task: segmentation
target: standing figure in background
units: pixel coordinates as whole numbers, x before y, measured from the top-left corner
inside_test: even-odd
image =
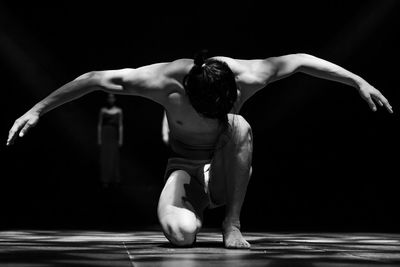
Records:
[[[100,147],[100,176],[102,185],[105,189],[111,185],[118,185],[120,182],[120,153],[119,149],[123,144],[123,113],[121,108],[115,105],[116,98],[115,98],[114,94],[108,94],[107,99],[107,106],[101,108],[99,113],[98,128],[98,144]]]

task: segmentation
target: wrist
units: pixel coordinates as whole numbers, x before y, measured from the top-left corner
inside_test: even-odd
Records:
[[[44,107],[40,104],[36,104],[36,105],[32,107],[29,111],[30,113],[35,115],[39,117],[43,114],[44,114]]]
[[[367,83],[364,79],[359,76],[355,76],[353,79],[353,87],[354,87],[358,90],[359,90],[364,87]]]

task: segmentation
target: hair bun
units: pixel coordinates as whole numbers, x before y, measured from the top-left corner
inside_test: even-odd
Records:
[[[202,67],[203,63],[204,64],[207,57],[206,56],[208,52],[208,51],[204,49],[199,51],[195,54],[194,59],[194,64],[198,67]]]

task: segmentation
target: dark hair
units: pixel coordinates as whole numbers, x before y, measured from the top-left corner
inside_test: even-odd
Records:
[[[227,115],[232,108],[237,98],[237,87],[234,74],[227,64],[222,61],[214,59],[205,59],[205,52],[203,51],[196,54],[194,60],[194,65],[190,71],[185,77],[183,82],[185,90],[194,109],[201,115],[208,118],[216,118],[223,122],[227,121]]]

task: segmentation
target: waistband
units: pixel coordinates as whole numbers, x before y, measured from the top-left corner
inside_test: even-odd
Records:
[[[212,158],[215,150],[215,145],[195,145],[187,144],[181,141],[174,138],[170,135],[170,140],[169,140],[171,151],[171,157],[179,157],[191,159],[202,160],[208,160]]]

